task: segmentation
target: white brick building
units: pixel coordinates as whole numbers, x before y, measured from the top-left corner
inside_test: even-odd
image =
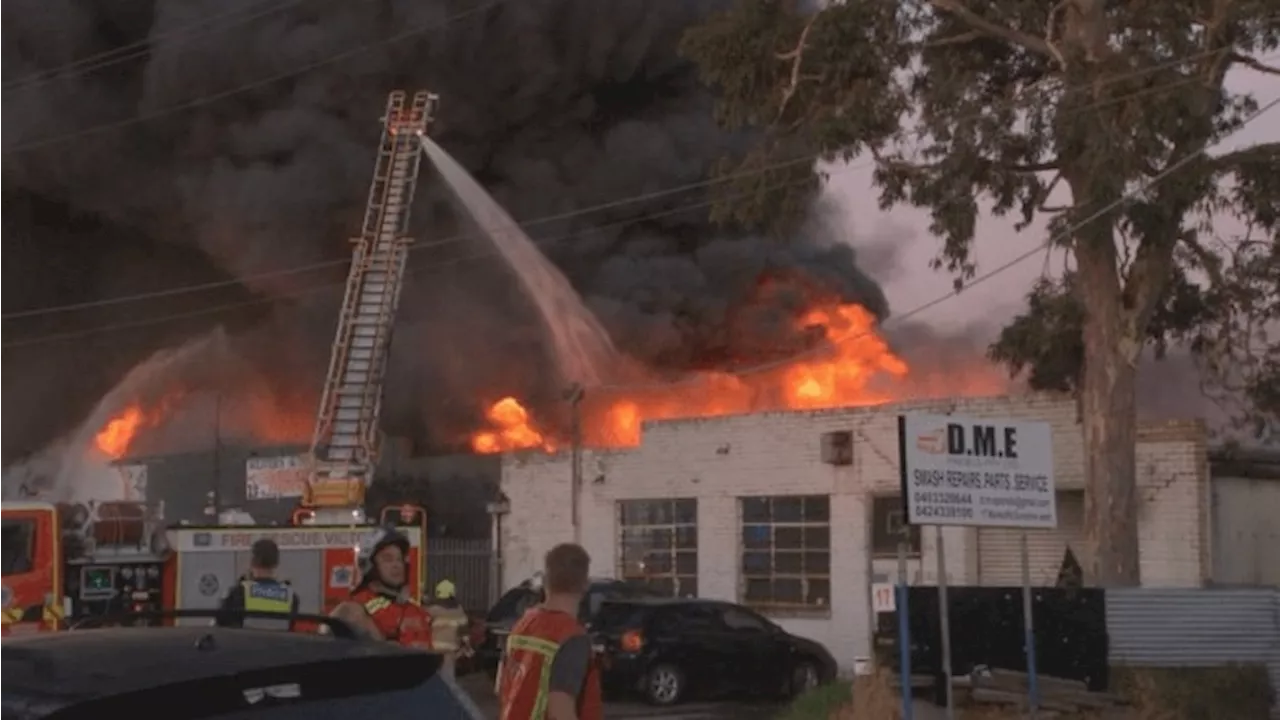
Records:
[[[592,555],[595,575],[658,577],[677,592],[750,603],[791,631],[824,642],[846,670],[858,658],[871,656],[871,583],[892,581],[896,566],[894,526],[899,486],[896,414],[906,409],[978,416],[1048,420],[1053,424],[1056,483],[1059,491],[1059,530],[1032,533],[1033,583],[1054,584],[1067,547],[1081,554],[1083,455],[1075,401],[1049,394],[1024,397],[963,399],[817,412],[784,412],[646,424],[639,448],[584,452],[578,539]],[[1208,465],[1203,430],[1193,422],[1141,428],[1138,454],[1142,577],[1146,586],[1200,586],[1208,569]],[[509,501],[509,513],[500,521],[504,588],[530,576],[553,544],[574,539],[571,459],[568,453],[551,456],[532,453],[505,457],[501,487]],[[944,531],[946,568],[951,584],[1007,585],[1020,583],[1017,530],[948,528]],[[937,564],[932,529],[919,538],[909,570],[914,583],[934,584]],[[821,451],[823,434],[843,431],[852,435],[852,464],[824,464]]]

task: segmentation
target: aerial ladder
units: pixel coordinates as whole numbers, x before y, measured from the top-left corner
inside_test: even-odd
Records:
[[[311,468],[302,503],[293,520],[300,524],[331,524],[364,523],[363,503],[365,491],[375,472],[381,445],[379,422],[392,331],[403,284],[407,255],[411,240],[407,235],[421,157],[421,140],[432,121],[439,97],[422,90],[408,98],[402,90],[390,93],[382,121],[382,135],[360,236],[353,239],[354,251],[311,446]]]

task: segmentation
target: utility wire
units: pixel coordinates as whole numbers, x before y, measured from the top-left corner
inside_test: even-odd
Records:
[[[1083,228],[1151,190],[1156,184],[1182,169],[1206,153],[1211,144],[1206,144],[1170,165],[1147,181],[1040,244],[976,278],[960,289],[952,290],[906,312],[889,318],[883,325],[896,321],[900,322],[925,312],[959,295],[965,290],[985,282],[1034,257],[1047,248],[1067,241]],[[872,331],[863,331],[837,339],[826,345],[818,345],[785,358],[731,371],[735,375],[746,375],[764,372],[786,366],[799,360],[829,351],[830,347],[872,335]],[[647,388],[670,388],[702,382],[703,378],[694,376],[687,379],[664,383],[602,385],[595,388],[601,390],[633,390]],[[1250,123],[1280,104],[1279,95],[1246,118],[1230,136],[1239,132]]]
[[[191,109],[202,107],[239,94],[261,88],[364,53],[383,46],[393,44],[435,30],[443,28],[503,4],[508,0],[488,0],[468,10],[453,14],[444,20],[420,24],[384,39],[367,43],[281,73],[179,104],[140,114],[133,117],[24,143],[3,151],[6,156],[96,135],[161,118]]]
[[[82,75],[148,55],[159,45],[171,40],[198,36],[231,29],[265,17],[277,14],[300,4],[307,0],[285,0],[277,2],[259,3],[212,15],[143,39],[72,61],[56,67],[41,70],[3,84],[3,90],[9,91]],[[270,5],[253,12],[256,5]],[[230,21],[218,27],[224,21]]]
[[[277,302],[284,297],[294,297],[344,287],[346,283],[335,282],[269,298],[262,298],[200,309],[194,311],[70,332],[47,335],[23,341],[2,344],[4,348],[32,346],[109,332],[153,325],[165,322],[202,316],[229,310]],[[970,288],[985,282],[1033,257],[1045,249],[1068,239],[1082,228],[1149,190],[1208,151],[1207,144],[1171,165],[1146,182],[1072,226],[992,270],[977,277],[965,286]],[[830,345],[821,345],[785,358],[733,371],[737,375],[753,374],[778,368],[812,355],[828,351]],[[593,228],[585,232],[594,232],[711,205],[715,201],[706,201]],[[891,317],[886,323],[905,320],[925,312],[959,295],[963,290],[953,290],[902,314]],[[597,390],[632,390],[648,388],[659,388],[697,384],[702,378],[694,376],[688,379],[674,382],[624,385],[613,384],[598,386]],[[470,260],[492,258],[495,253],[489,252],[428,265],[408,272],[406,280],[425,269],[442,269]],[[1278,96],[1243,120],[1237,132],[1276,106],[1280,101]],[[833,344],[840,344],[868,336],[868,331],[836,339]],[[544,243],[575,237],[581,233],[572,233],[539,241]],[[793,181],[765,189],[776,190],[801,181]],[[742,196],[756,194],[754,190]]]
[[[350,255],[339,258],[249,275],[234,279],[193,284],[103,299],[21,310],[3,314],[0,318],[9,320],[96,308],[162,298],[235,286],[344,265],[350,262]],[[526,229],[637,203],[647,202],[744,178],[819,160],[823,154],[810,154],[723,176],[626,197],[571,211],[545,216],[520,223]],[[1066,116],[1083,113],[1148,95],[1157,94],[1196,82],[1195,78],[1185,78],[1178,81],[1148,88],[1089,104],[1072,110]],[[456,243],[476,237],[474,232],[414,244],[412,251]],[[1154,72],[1157,66],[1112,77],[1105,82],[1115,83]],[[875,163],[866,161],[844,166],[830,174],[865,168]],[[1021,96],[1006,101],[1012,104],[1021,101]],[[971,119],[977,119],[981,114],[975,113]]]
[[[220,313],[224,311],[271,304],[285,300],[323,292],[345,289],[346,280],[339,282],[331,282],[283,292],[276,295],[211,306],[194,310],[68,332],[45,335],[36,338],[3,344],[4,348],[22,347],[90,336],[107,332],[137,328],[173,321]],[[716,201],[706,200],[615,222],[536,241],[538,244],[551,243],[580,236],[711,206]],[[493,259],[499,255],[492,250],[482,252],[438,262],[426,263],[406,271],[405,280],[421,276],[422,271],[449,268],[469,261]],[[767,191],[780,190],[800,183],[795,180],[768,187]],[[756,191],[739,195],[743,198],[754,195]]]

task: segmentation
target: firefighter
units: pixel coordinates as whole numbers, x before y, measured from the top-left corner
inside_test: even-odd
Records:
[[[408,539],[396,530],[388,528],[376,531],[361,542],[357,552],[357,562],[361,580],[348,600],[338,605],[332,615],[350,624],[354,629],[370,638],[395,642],[411,647],[431,650],[431,617],[405,590],[408,578],[407,557],[410,545]]]
[[[467,616],[456,597],[456,587],[452,581],[445,579],[436,584],[434,594],[435,600],[427,610],[432,619],[432,635],[433,649],[444,655],[444,670],[451,678],[455,675],[458,658],[468,650],[466,639]]]
[[[252,545],[249,571],[236,586],[232,587],[222,601],[219,614],[215,621],[218,626],[272,629],[293,629],[292,617],[298,613],[299,599],[288,582],[276,578],[280,555],[279,546],[270,538],[261,538]],[[238,615],[241,611],[274,613],[281,616],[279,620],[264,618],[245,618]]]
[[[567,543],[555,547],[546,554],[544,576],[545,599],[542,604],[527,611],[512,629],[507,639],[497,685],[501,720],[601,720],[603,716],[602,690],[599,669],[594,659],[591,639],[578,619],[578,608],[588,588],[589,556],[580,545]]]

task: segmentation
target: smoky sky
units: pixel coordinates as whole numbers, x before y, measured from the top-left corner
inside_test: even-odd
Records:
[[[341,265],[293,276],[251,279],[264,272],[346,257],[362,215],[379,129],[377,120],[389,90],[427,88],[441,95],[435,138],[480,180],[517,220],[526,221],[704,180],[718,157],[748,148],[754,137],[723,132],[712,123],[711,98],[676,49],[683,30],[723,3],[638,0],[513,0],[490,7],[437,0],[285,1],[197,0],[137,1],[14,0],[3,5],[5,312],[227,278],[244,281],[223,291],[5,323],[5,342],[260,297],[279,302],[87,338],[5,350],[4,409],[30,421],[4,424],[5,456],[29,450],[63,429],[129,367],[159,347],[218,324],[229,326],[249,354],[280,382],[319,390],[341,291],[314,292],[316,285],[341,283]],[[530,230],[603,320],[621,349],[652,367],[674,369],[728,365],[772,356],[795,342],[787,318],[817,290],[887,313],[884,295],[821,215],[793,237],[770,238],[710,225],[704,191],[694,190],[537,225]],[[425,168],[412,229],[421,246],[413,255],[393,351],[388,407],[390,427],[443,442],[475,419],[480,401],[509,391],[549,403],[558,397],[531,305],[482,239],[440,242],[469,230]],[[121,62],[37,78],[32,75],[134,43],[141,49]],[[21,146],[194,103],[178,113],[25,151]],[[201,100],[365,46],[372,48],[297,75],[209,102]]]

